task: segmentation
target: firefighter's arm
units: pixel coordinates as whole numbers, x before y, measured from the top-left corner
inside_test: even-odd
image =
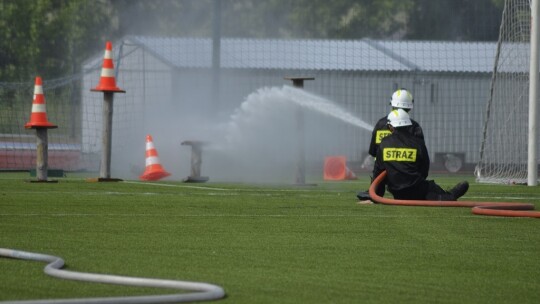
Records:
[[[421,162],[420,167],[421,173],[424,178],[427,178],[429,172],[430,164],[430,160],[429,155],[427,149],[425,145],[422,145],[421,150]]]
[[[382,149],[377,150],[377,158],[376,156],[373,172],[373,176],[372,181],[383,171],[385,170],[382,154]],[[386,183],[384,181],[379,184],[379,186],[376,190],[377,195],[382,196],[380,197],[384,196]]]
[[[372,135],[368,152],[368,154],[374,157],[376,157],[376,153],[377,153],[378,146],[376,143],[376,128],[374,128],[373,132],[372,130]]]

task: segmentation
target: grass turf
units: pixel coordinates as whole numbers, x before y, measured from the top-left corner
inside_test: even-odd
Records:
[[[540,303],[540,267],[537,259],[540,249],[539,219],[473,216],[468,208],[401,207],[378,205],[356,205],[355,192],[368,188],[368,177],[362,177],[356,182],[317,182],[316,186],[224,184],[184,184],[176,182],[142,183],[137,182],[91,183],[77,177],[63,178],[56,184],[27,183],[28,174],[3,172],[0,176],[0,247],[50,254],[62,257],[66,262],[67,270],[207,282],[223,286],[228,296],[222,303]],[[59,280],[43,274],[43,263],[0,258],[0,300],[11,300],[156,294],[175,291],[115,286]],[[534,203],[540,209],[539,187],[482,185],[473,183],[464,199],[483,201],[514,201]],[[473,182],[472,176],[434,176],[439,184],[448,188],[463,178]]]

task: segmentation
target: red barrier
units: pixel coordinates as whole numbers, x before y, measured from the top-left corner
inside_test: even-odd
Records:
[[[36,168],[36,149],[0,149],[0,170],[31,170]],[[81,152],[76,150],[48,150],[48,167],[52,169],[61,169],[69,171],[79,170],[82,169],[81,158]]]

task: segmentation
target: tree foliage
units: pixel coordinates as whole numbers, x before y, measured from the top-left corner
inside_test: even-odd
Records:
[[[65,73],[71,73],[86,56],[95,51],[98,44],[103,48],[103,38],[109,34],[115,32],[113,12],[105,1],[41,0],[1,0],[0,5],[0,25],[4,30],[0,32],[0,80],[23,81],[38,74],[44,77],[57,77]]]
[[[141,35],[211,37],[216,6],[221,9],[221,34],[226,37],[320,39],[359,39],[363,38],[390,39],[471,40],[496,40],[504,0],[276,0],[74,0],[0,0],[0,58],[0,81],[27,81],[38,74],[46,78],[54,78],[77,71],[85,59],[103,49],[106,40],[113,41],[127,35]]]
[[[405,28],[407,17],[407,11],[409,11],[413,1],[411,0],[365,0],[357,1],[339,0],[331,1],[332,5],[327,5],[328,1],[322,0],[302,0],[300,1],[295,1],[295,6],[291,12],[290,19],[292,27],[295,31],[295,34],[315,38],[329,38],[352,39],[368,37],[375,38],[382,38],[391,37]]]
[[[474,40],[478,41],[493,40],[497,40],[499,27],[504,1],[502,0],[432,0],[415,0],[414,5],[409,15],[409,30],[405,36],[410,39],[427,40],[462,40],[469,41]]]

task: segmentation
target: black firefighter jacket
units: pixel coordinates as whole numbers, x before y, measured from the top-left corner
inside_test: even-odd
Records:
[[[414,135],[414,125],[405,127],[396,128],[392,134],[382,139],[377,154],[373,174],[374,178],[378,176],[383,170],[387,171],[386,183],[390,192],[396,197],[403,196],[399,194],[404,194],[414,192],[421,196],[428,191],[426,180],[429,171],[430,161],[427,149],[423,140]]]

